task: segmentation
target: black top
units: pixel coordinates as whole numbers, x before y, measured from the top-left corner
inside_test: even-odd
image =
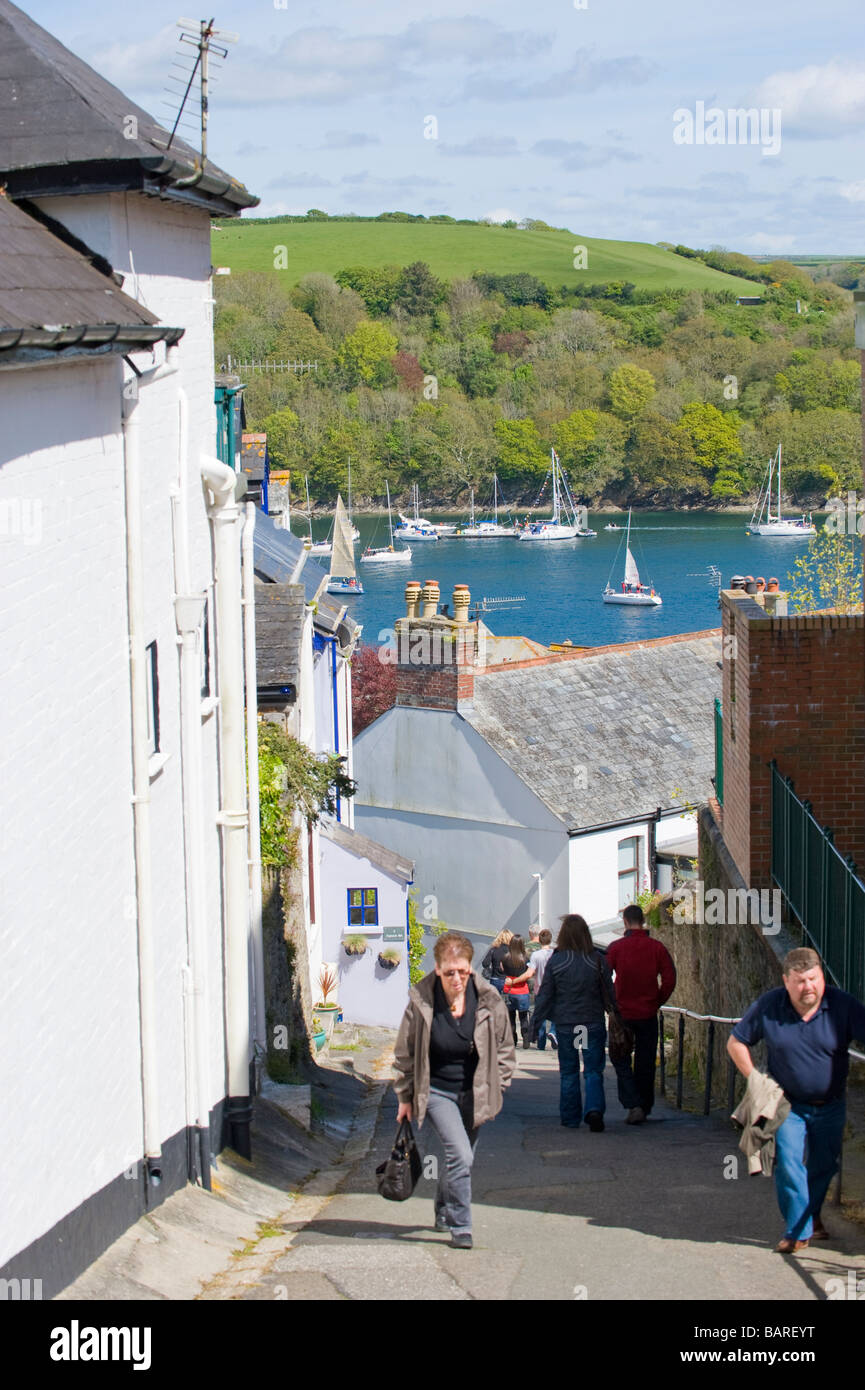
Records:
[[[541,987],[535,998],[535,1018],[551,1018],[558,1025],[604,1023],[604,994],[601,987],[601,971],[606,988],[606,993],[612,1002],[614,994],[611,972],[605,955],[595,949],[590,957],[578,952],[556,949],[548,960]]]
[[[497,947],[491,947],[483,958],[482,967],[490,970],[491,976],[501,978],[505,976],[504,960],[509,952],[509,946],[505,944]]]
[[[465,1009],[461,1019],[451,1013],[440,979],[436,977],[434,989],[434,1013],[430,1037],[430,1086],[454,1094],[472,1089],[473,1076],[477,1063],[477,1054],[473,1040],[478,997],[474,980],[470,979],[466,987]]]

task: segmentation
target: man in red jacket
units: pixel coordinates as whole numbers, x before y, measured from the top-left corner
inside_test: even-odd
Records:
[[[672,959],[664,944],[651,938],[640,905],[628,905],[622,912],[626,934],[611,943],[606,952],[608,962],[615,976],[616,999],[622,1018],[634,1035],[633,1066],[630,1058],[616,1065],[619,1101],[629,1111],[625,1123],[638,1124],[644,1121],[653,1106],[655,1065],[658,1043],[658,1012],[676,987],[676,970]]]

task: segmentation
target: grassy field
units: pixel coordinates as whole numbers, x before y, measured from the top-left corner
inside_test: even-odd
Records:
[[[623,280],[652,291],[666,288],[732,290],[738,294],[753,292],[761,288],[742,278],[729,276],[649,244],[605,240],[552,231],[524,231],[491,226],[466,226],[367,222],[269,223],[262,225],[246,220],[213,229],[213,264],[237,270],[273,271],[276,246],[286,247],[286,267],[281,272],[293,283],[312,270],[333,274],[348,265],[383,266],[425,261],[439,278],[467,277],[477,270],[499,274],[529,272],[554,287]],[[587,269],[574,270],[574,247],[587,248]]]

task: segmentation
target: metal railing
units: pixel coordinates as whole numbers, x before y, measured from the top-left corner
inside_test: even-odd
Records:
[[[658,1087],[661,1097],[666,1100],[666,1055],[664,1025],[664,1014],[678,1015],[677,1042],[676,1109],[683,1109],[685,1021],[688,1017],[695,1021],[708,1024],[705,1083],[704,1087],[702,1112],[704,1116],[710,1116],[714,1065],[714,1049],[716,1025],[734,1026],[740,1019],[709,1015],[701,1015],[687,1009],[664,1005],[659,1014],[659,1076]],[[735,1093],[737,1070],[729,1055],[727,1061],[727,1088],[724,1109],[730,1115],[735,1107]],[[843,1141],[833,1201],[840,1205],[843,1175]],[[865,1054],[848,1047],[848,1056],[858,1061],[865,1062]]]
[[[865,1000],[865,883],[858,877],[853,859],[842,855],[833,843],[833,832],[815,819],[810,802],[801,800],[795,793],[792,779],[781,775],[773,759],[771,763],[771,874],[801,924],[808,942],[818,953],[833,984]]]
[[[714,782],[716,798],[720,806],[723,806],[724,792],[723,763],[723,723],[722,706],[720,698],[716,697],[714,703],[715,772]]]

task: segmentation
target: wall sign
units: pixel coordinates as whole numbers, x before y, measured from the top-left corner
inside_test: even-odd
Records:
[[[399,926],[389,927],[385,926],[382,930],[382,939],[386,942],[401,942],[405,940],[406,931],[404,927]]]

